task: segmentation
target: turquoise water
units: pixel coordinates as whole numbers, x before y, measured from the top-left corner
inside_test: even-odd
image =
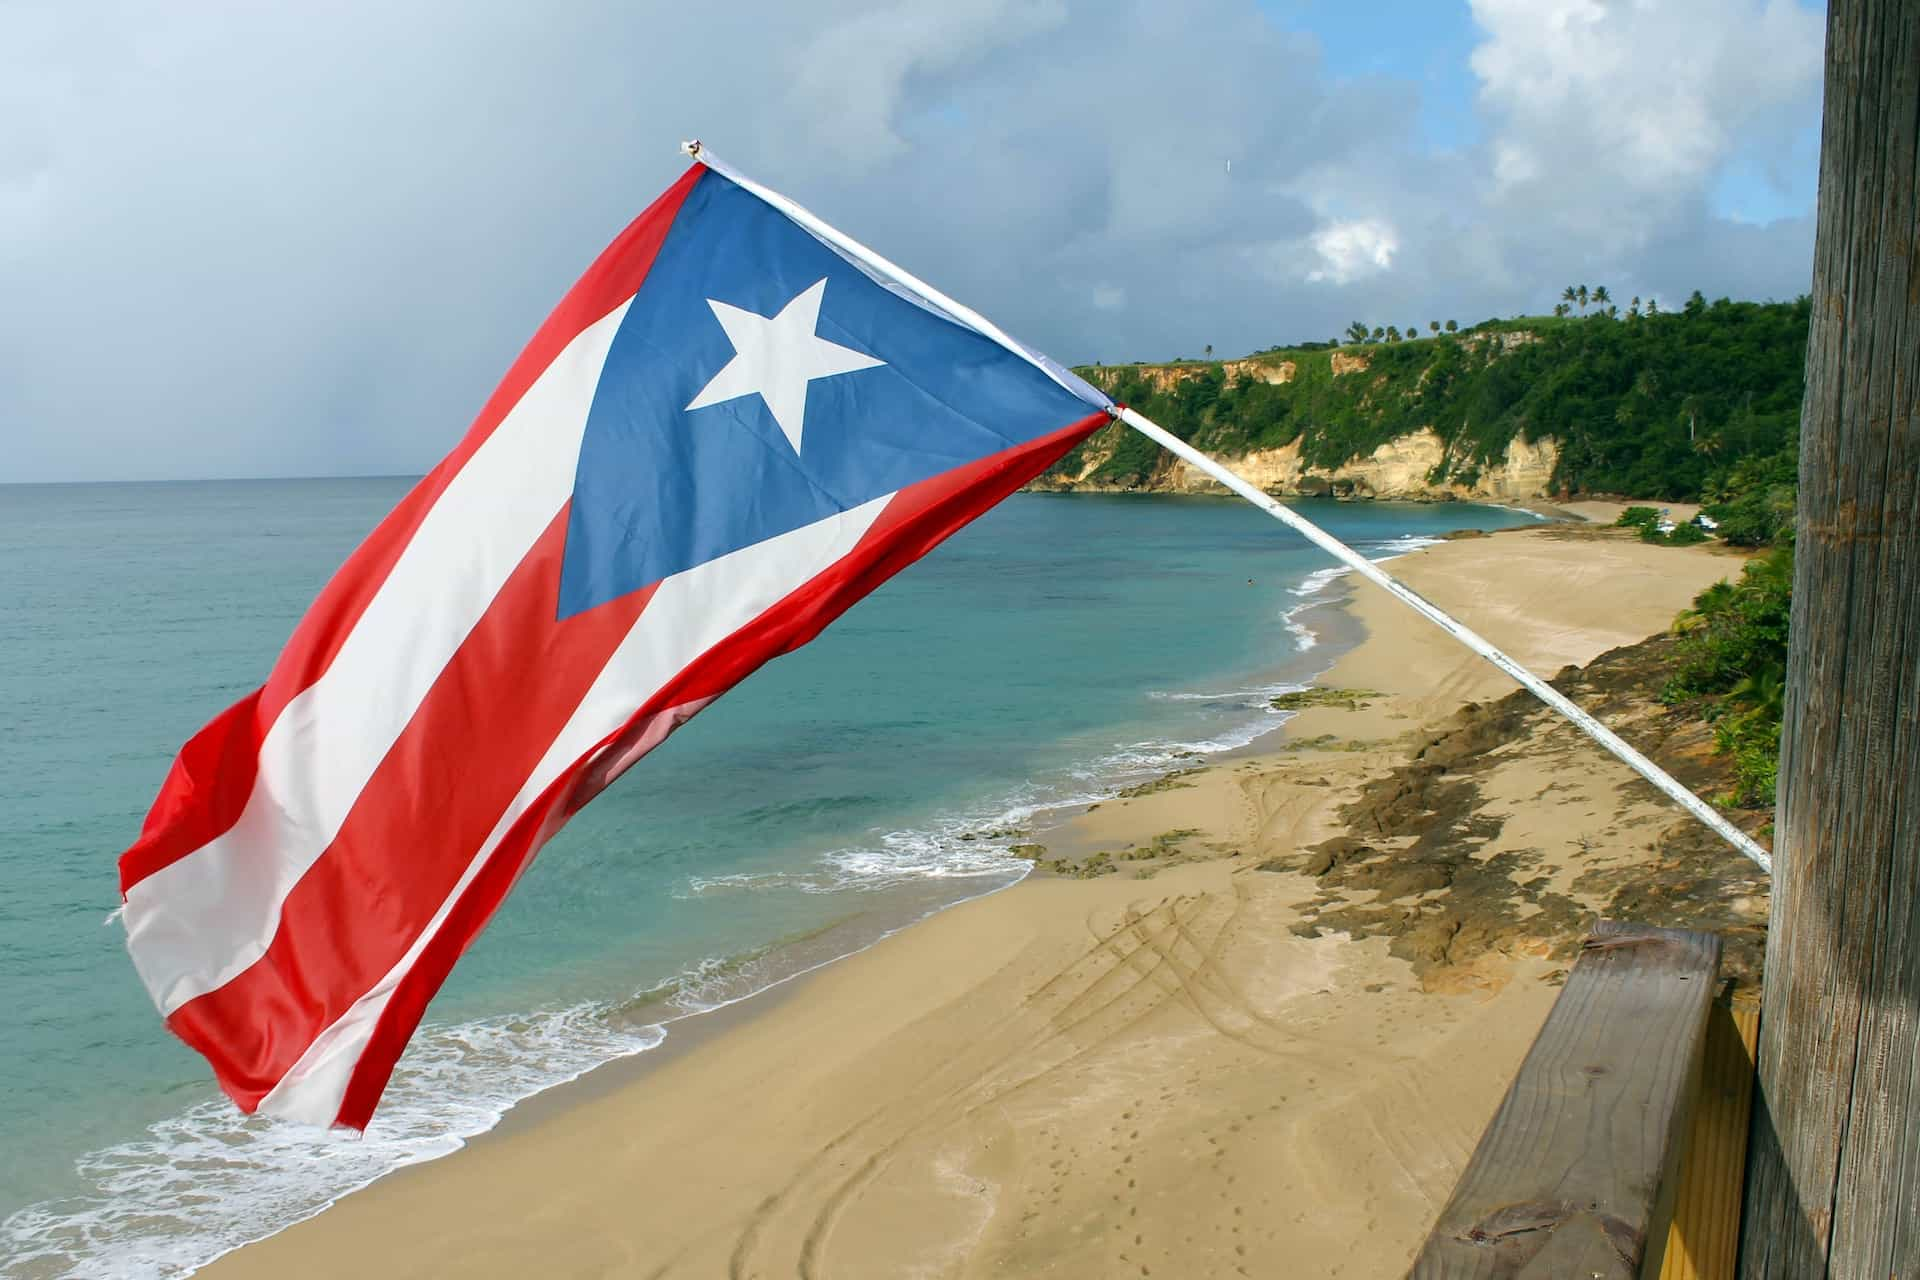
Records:
[[[363,1141],[244,1120],[218,1099],[201,1061],[165,1034],[105,918],[117,903],[113,859],[132,838],[179,742],[258,681],[316,588],[410,483],[365,479],[0,488],[0,982],[7,994],[0,1049],[0,1276],[175,1274],[301,1217],[394,1166],[450,1151],[523,1097],[670,1036],[672,1019],[729,1002],[949,903],[1011,883],[1024,869],[1004,848],[1037,812],[1094,800],[1139,777],[1245,743],[1281,722],[1265,699],[1323,670],[1334,650],[1320,554],[1243,503],[1215,499],[1018,495],[871,597],[806,650],[776,662],[691,723],[585,811],[547,848],[442,994]],[[1372,555],[1389,555],[1449,529],[1526,523],[1527,514],[1483,506],[1313,503],[1302,509]]]

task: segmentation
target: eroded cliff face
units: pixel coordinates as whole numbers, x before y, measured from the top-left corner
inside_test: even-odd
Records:
[[[1381,446],[1366,458],[1355,459],[1331,471],[1312,470],[1302,465],[1298,440],[1283,447],[1223,459],[1230,467],[1268,492],[1283,495],[1329,495],[1354,498],[1515,501],[1546,497],[1560,450],[1551,438],[1535,442],[1513,441],[1501,466],[1482,468],[1465,484],[1459,476],[1437,484],[1428,479],[1447,456],[1446,445],[1433,430],[1424,429]],[[1162,488],[1181,493],[1224,492],[1224,488],[1187,464],[1175,461]]]
[[[1293,380],[1297,369],[1296,363],[1290,360],[1270,361],[1243,359],[1222,362],[1220,366],[1229,382],[1244,378],[1275,385],[1285,384]],[[1210,369],[1211,365],[1184,364],[1160,366],[1140,366],[1129,371],[1135,372],[1159,393],[1167,393],[1182,383],[1199,377]],[[1088,373],[1089,380],[1105,388],[1111,388],[1120,370],[1116,368],[1094,370]]]
[[[1446,442],[1430,427],[1423,427],[1330,470],[1311,468],[1302,461],[1300,441],[1279,448],[1219,454],[1221,460],[1265,490],[1278,495],[1315,495],[1431,501],[1453,500],[1520,501],[1549,497],[1560,450],[1556,439],[1512,440],[1499,461],[1478,465],[1466,456],[1450,456]],[[1035,482],[1035,488],[1110,491],[1118,489],[1189,493],[1224,492],[1223,487],[1189,466],[1166,456],[1146,477],[1115,481],[1094,475],[1111,457],[1117,439],[1104,432],[1079,452],[1073,472],[1054,472]],[[1112,391],[1125,378],[1144,382],[1162,396],[1218,367],[1230,386],[1254,380],[1276,386],[1294,382],[1301,371],[1296,359],[1271,355],[1219,363],[1113,366],[1082,371],[1095,383]],[[1395,392],[1386,373],[1370,372],[1376,352],[1368,346],[1350,346],[1297,357],[1306,361],[1326,360],[1320,368],[1346,388],[1359,387],[1363,407],[1373,395],[1415,395],[1432,369],[1422,369],[1417,381]],[[1503,353],[1537,340],[1530,331],[1464,335],[1460,341],[1471,350],[1491,341]]]
[[[1446,445],[1433,430],[1426,428],[1378,447],[1372,454],[1326,472],[1303,465],[1298,440],[1278,449],[1220,456],[1222,462],[1264,490],[1278,496],[1326,496],[1424,501],[1521,501],[1550,497],[1552,476],[1559,457],[1559,445],[1552,437],[1530,442],[1515,438],[1501,464],[1469,470],[1454,459],[1447,482],[1435,483],[1429,479],[1447,455]],[[1226,489],[1190,465],[1171,458],[1145,490],[1180,493],[1225,493]],[[1037,487],[1077,489],[1106,460],[1107,450],[1088,448],[1077,475],[1051,477]],[[1109,487],[1096,484],[1088,487],[1098,491]]]
[[[1222,367],[1229,384],[1239,379],[1249,379],[1274,385],[1282,385],[1292,381],[1297,371],[1296,362],[1289,360],[1269,362],[1245,359],[1225,362]]]

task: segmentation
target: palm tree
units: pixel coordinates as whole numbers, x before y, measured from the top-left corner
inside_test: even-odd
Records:
[[[1576,293],[1576,300],[1580,309],[1583,313],[1589,302],[1590,296],[1588,286],[1583,283],[1577,286]]]
[[[1389,326],[1386,331],[1386,340],[1389,342],[1399,342],[1401,335],[1399,329],[1395,326]]]
[[[1431,320],[1428,327],[1433,334],[1438,335],[1441,330],[1441,322],[1437,320]]]
[[[1553,314],[1557,317],[1565,317],[1570,312],[1569,304],[1562,302],[1555,305]]]
[[[1566,287],[1561,296],[1562,302],[1568,305],[1570,310],[1572,304],[1579,300],[1580,292],[1574,286],[1570,285]]]
[[[1380,326],[1376,326],[1373,330],[1371,336],[1371,340],[1375,342],[1382,341],[1386,335],[1386,330]]]
[[[1612,301],[1610,293],[1605,286],[1597,286],[1590,297],[1595,306],[1604,306]]]
[[[1213,352],[1213,347],[1210,343],[1205,345],[1204,350],[1204,355],[1206,359],[1211,359]]]
[[[1704,406],[1703,399],[1698,393],[1687,395],[1682,401],[1678,411],[1686,415],[1689,443],[1693,443],[1696,439],[1698,425],[1697,421]]]
[[[1458,328],[1457,321],[1453,319],[1448,319],[1445,323],[1445,330],[1450,334],[1455,333]]]
[[[1646,302],[1646,315],[1651,316],[1659,314],[1659,310],[1656,297],[1649,296]]]
[[[1367,341],[1369,336],[1369,329],[1364,322],[1356,320],[1349,325],[1346,331],[1349,342],[1354,343],[1363,343]]]

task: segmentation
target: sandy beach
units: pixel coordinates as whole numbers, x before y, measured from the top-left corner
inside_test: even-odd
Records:
[[[1631,774],[1404,607],[1363,585],[1347,605],[1366,630],[1277,737],[1036,832],[1039,869],[1015,888],[956,907],[722,1016],[711,1031],[551,1094],[457,1155],[390,1176],[305,1223],[225,1257],[202,1273],[216,1277],[444,1276],[827,1277],[1397,1276],[1411,1259],[1549,1007],[1578,938],[1596,912],[1724,929],[1735,979],[1753,978],[1766,907],[1764,879]],[[1708,731],[1657,706],[1660,634],[1701,588],[1740,569],[1726,549],[1656,547],[1599,527],[1553,525],[1451,541],[1396,560],[1394,572],[1588,706],[1692,785],[1714,790]]]

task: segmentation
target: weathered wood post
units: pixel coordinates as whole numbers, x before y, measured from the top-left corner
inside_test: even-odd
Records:
[[[1831,0],[1808,377],[1803,413],[1796,565],[1776,834],[1777,857],[1760,1042],[1760,1088],[1742,1242],[1745,1277],[1920,1279],[1920,833],[1920,187],[1920,0]]]

